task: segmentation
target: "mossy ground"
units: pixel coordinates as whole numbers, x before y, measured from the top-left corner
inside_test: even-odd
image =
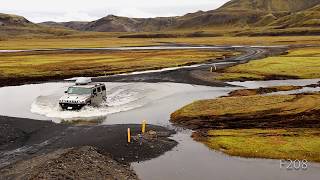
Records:
[[[263,94],[275,92],[284,91],[288,91],[301,89],[304,87],[300,86],[271,86],[273,87],[269,87],[263,88],[261,87],[257,89],[242,89],[231,91],[229,94],[229,96],[249,96]]]
[[[237,156],[282,159],[305,159],[320,162],[320,131],[319,127],[320,107],[320,93],[313,94],[291,95],[271,95],[269,96],[257,95],[226,97],[210,100],[205,100],[197,101],[178,110],[171,115],[171,121],[186,127],[196,130],[193,136],[195,139],[205,144],[210,148],[221,151],[227,154]]]
[[[120,36],[127,35],[128,33],[91,33],[74,33],[67,35],[52,37],[34,37],[30,36],[22,37],[13,37],[0,39],[0,49],[23,49],[56,48],[71,48],[108,47],[131,46],[162,45],[166,43],[183,43],[201,45],[290,45],[298,44],[319,45],[320,43],[320,36],[277,36],[275,37],[271,36],[253,37],[241,36],[237,37],[231,36],[207,37],[189,37],[167,38],[117,38]],[[182,32],[187,34],[189,32]],[[177,33],[176,31],[171,33]]]
[[[189,118],[206,117],[229,116],[244,116],[253,115],[259,113],[269,112],[269,114],[276,115],[291,115],[305,112],[309,111],[320,110],[320,94],[311,94],[307,95],[280,95],[264,96],[258,95],[248,96],[226,97],[216,99],[208,100],[204,100],[196,101],[178,110],[171,115],[172,120],[178,119]]]
[[[113,74],[136,71],[142,70],[157,69],[167,67],[172,67],[202,62],[219,57],[226,53],[232,54],[234,53],[223,51],[201,50],[140,50],[138,51],[57,51],[6,53],[0,54],[0,74],[2,78],[17,78],[21,77],[26,78],[30,77],[71,76],[92,76]]]
[[[227,154],[236,156],[249,157],[269,158],[276,159],[296,159],[320,162],[320,129],[307,129],[299,128],[297,129],[247,129],[227,130],[229,129],[221,130],[210,130],[206,133],[206,137],[201,140],[203,142],[210,148],[222,151]]]
[[[251,61],[249,63],[237,65],[233,67],[228,68],[222,71],[222,75],[216,77],[216,79],[229,81],[238,80],[244,80],[248,79],[253,80],[276,79],[285,77],[295,79],[320,78],[320,48],[304,48],[300,49],[292,50],[286,55],[279,56],[273,57],[269,57],[261,60]]]

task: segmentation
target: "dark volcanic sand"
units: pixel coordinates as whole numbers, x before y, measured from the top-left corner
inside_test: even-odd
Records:
[[[46,154],[55,150],[75,147],[90,146],[97,148],[98,152],[102,154],[109,154],[117,161],[125,163],[145,160],[157,157],[165,152],[171,150],[178,143],[168,138],[174,132],[163,127],[150,125],[147,125],[147,131],[152,130],[156,131],[158,134],[158,138],[141,142],[135,141],[129,144],[127,142],[127,128],[131,128],[131,135],[137,135],[140,131],[142,126],[137,124],[121,125],[108,125],[86,126],[75,126],[64,124],[57,124],[46,121],[41,121],[19,118],[0,116],[0,169],[17,161],[27,159],[42,154]]]
[[[0,169],[0,179],[97,179],[101,180],[110,179],[119,179],[134,180],[138,178],[134,171],[127,165],[119,163],[112,159],[109,155],[105,155],[101,154],[93,147],[85,146],[86,147],[77,148],[59,149],[53,152],[47,154],[43,154],[24,161],[20,161],[14,164],[7,168]]]

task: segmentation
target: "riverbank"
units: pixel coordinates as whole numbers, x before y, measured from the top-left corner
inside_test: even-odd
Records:
[[[320,122],[319,118],[320,114],[320,96],[319,92],[314,94],[284,95],[261,96],[261,95],[229,97],[224,97],[211,100],[200,100],[186,106],[178,110],[171,115],[172,122],[192,129],[215,128],[220,128],[224,129],[233,128],[299,128],[317,127],[320,128]]]
[[[195,130],[192,138],[205,144],[210,148],[221,151],[230,155],[248,157],[273,158],[288,158],[305,159],[319,162],[320,143],[320,123],[319,119],[320,115],[320,94],[316,93],[289,95],[269,95],[265,96],[260,94],[281,91],[286,91],[300,89],[303,87],[297,86],[281,86],[277,87],[237,90],[230,92],[228,96],[210,100],[200,100],[183,107],[171,114],[171,120],[174,124]],[[312,84],[307,87],[318,87],[320,84]]]
[[[50,153],[64,152],[57,157],[52,159],[58,159],[71,152],[77,154],[79,149],[84,146],[90,146],[94,148],[85,150],[96,152],[96,157],[103,157],[107,159],[111,157],[115,162],[126,165],[131,162],[143,161],[149,159],[159,156],[165,152],[171,150],[178,143],[168,138],[175,132],[162,127],[151,125],[147,125],[147,131],[146,136],[137,136],[141,130],[141,125],[128,124],[118,125],[80,126],[75,126],[67,124],[57,124],[46,121],[38,121],[29,119],[0,116],[0,127],[1,131],[0,138],[0,167],[1,171],[7,172],[11,175],[19,175],[20,171],[18,171],[21,163],[25,163],[32,160],[32,158],[41,159],[42,155],[50,157]],[[127,143],[127,128],[131,128],[132,139],[132,143]],[[54,166],[49,166],[53,168],[61,165],[62,162],[55,161]],[[78,164],[80,169],[85,167]],[[16,167],[17,172],[11,170]],[[108,161],[101,160],[106,164]],[[65,170],[60,173],[64,174]],[[82,157],[86,159],[88,157]],[[44,171],[39,171],[39,173]]]
[[[266,128],[268,129],[226,129],[220,130],[198,131],[193,134],[193,138],[198,141],[203,143],[210,148],[217,150],[232,156],[238,156],[252,158],[282,159],[295,159],[312,161],[316,162],[320,162],[320,128],[296,128],[274,129]]]

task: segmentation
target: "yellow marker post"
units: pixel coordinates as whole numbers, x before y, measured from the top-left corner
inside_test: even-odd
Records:
[[[142,134],[146,133],[145,132],[146,124],[146,120],[143,120],[142,125]]]
[[[213,67],[211,67],[210,70],[210,72],[213,72]]]
[[[127,132],[127,136],[128,140],[127,138],[129,144],[131,141],[131,140],[130,127],[129,129],[128,127]]]

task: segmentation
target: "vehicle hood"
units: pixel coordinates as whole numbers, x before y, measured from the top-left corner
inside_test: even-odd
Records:
[[[70,101],[84,101],[90,98],[92,96],[90,95],[73,95],[65,94],[67,95],[63,95],[59,100]]]

